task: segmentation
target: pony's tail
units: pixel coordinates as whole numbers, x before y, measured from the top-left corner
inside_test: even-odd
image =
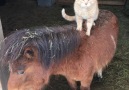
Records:
[[[70,21],[75,21],[75,16],[70,16],[65,13],[65,9],[63,7],[62,12],[62,17],[67,20]]]

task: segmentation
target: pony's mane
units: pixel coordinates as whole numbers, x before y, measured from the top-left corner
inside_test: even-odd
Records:
[[[22,55],[23,49],[27,46],[33,46],[37,48],[38,52],[38,57],[41,62],[46,66],[48,67],[51,63],[51,62],[55,61],[56,62],[72,51],[79,46],[80,40],[80,35],[78,31],[76,30],[72,30],[72,28],[54,27],[45,27],[41,28],[37,28],[25,29],[16,31],[12,34],[5,38],[3,42],[1,44],[0,51],[0,55],[1,59],[0,60],[5,62],[10,61],[15,61]]]

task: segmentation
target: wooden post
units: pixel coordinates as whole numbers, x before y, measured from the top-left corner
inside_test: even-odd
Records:
[[[0,82],[0,90],[2,90],[1,81]]]
[[[1,19],[0,20],[0,41],[4,39],[4,37],[2,28]]]
[[[1,20],[0,20],[0,41],[4,39],[4,36],[3,36],[2,24],[1,24]],[[0,65],[0,90],[2,90],[2,84],[1,84],[1,65]],[[0,64],[2,64],[0,63]]]

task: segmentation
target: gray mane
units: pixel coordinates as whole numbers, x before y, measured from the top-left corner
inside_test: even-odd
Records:
[[[37,28],[25,29],[16,31],[12,34],[5,38],[4,42],[3,40],[0,46],[0,55],[1,59],[0,60],[4,62],[12,61],[16,61],[22,54],[23,49],[27,46],[32,46],[32,45],[37,48],[38,52],[38,56],[40,61],[47,67],[51,64],[52,61],[57,62],[62,58],[66,56],[67,54],[71,54],[69,53],[75,50],[74,49],[78,47],[80,43],[80,36],[78,31],[76,30],[72,30],[72,28],[69,29],[68,27],[67,29],[60,27],[45,27],[41,28]]]

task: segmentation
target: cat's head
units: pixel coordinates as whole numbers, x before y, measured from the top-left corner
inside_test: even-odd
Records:
[[[80,6],[84,8],[89,7],[96,2],[94,1],[96,0],[76,0],[77,3],[81,5]]]

